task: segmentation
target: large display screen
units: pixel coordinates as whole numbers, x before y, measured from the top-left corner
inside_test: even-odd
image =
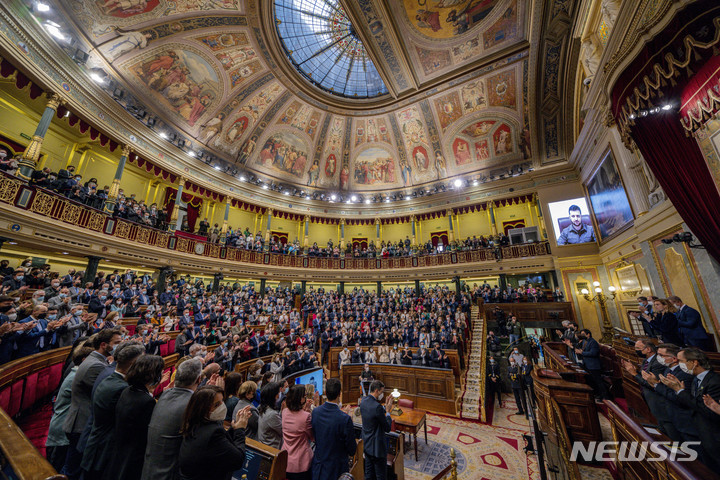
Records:
[[[568,245],[595,242],[596,237],[586,200],[584,197],[571,199],[548,204],[556,240],[558,245]]]
[[[314,386],[316,392],[321,396],[324,394],[323,387],[323,373],[322,369],[318,369],[305,374],[295,378],[295,384],[299,385],[303,385],[310,384]]]

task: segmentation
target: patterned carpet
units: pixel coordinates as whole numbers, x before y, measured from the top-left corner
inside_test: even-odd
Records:
[[[482,358],[485,354],[484,349],[485,342],[481,340],[484,319],[482,317],[478,318],[478,306],[472,306],[471,318],[475,319],[473,323],[473,340],[469,345],[469,358],[462,397],[461,406],[461,418],[477,420],[480,419],[480,392],[481,364]]]
[[[459,478],[471,480],[501,480],[538,479],[537,459],[534,455],[527,456],[523,451],[524,443],[521,435],[528,432],[528,425],[524,417],[514,415],[514,402],[508,402],[507,408],[496,408],[494,416],[501,425],[487,425],[476,422],[428,414],[428,445],[421,434],[418,440],[418,461],[416,461],[413,448],[408,446],[405,456],[405,480],[429,480],[450,462],[450,448],[455,448]]]

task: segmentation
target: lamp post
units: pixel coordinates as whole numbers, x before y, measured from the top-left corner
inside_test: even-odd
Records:
[[[593,283],[595,295],[591,297],[589,290],[584,288],[580,292],[587,302],[596,302],[599,304],[601,311],[603,325],[602,326],[603,330],[601,340],[602,343],[608,344],[612,343],[613,335],[613,327],[608,314],[607,305],[608,297],[604,293],[600,282],[594,281]],[[614,300],[616,296],[616,288],[612,285],[607,288],[610,293],[610,300]]]

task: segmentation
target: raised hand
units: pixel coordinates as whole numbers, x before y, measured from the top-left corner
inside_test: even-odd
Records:
[[[247,427],[248,421],[252,414],[251,410],[249,405],[239,411],[231,425],[233,429],[243,429]]]
[[[710,410],[719,415],[720,415],[720,404],[709,395],[705,394],[704,396],[703,394],[703,400],[705,404]]]

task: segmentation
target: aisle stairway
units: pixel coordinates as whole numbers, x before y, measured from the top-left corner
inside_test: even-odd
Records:
[[[461,418],[467,419],[482,420],[481,415],[481,410],[484,399],[483,385],[484,371],[485,344],[484,337],[484,318],[479,314],[479,310],[477,306],[473,306],[471,312],[471,318],[473,318],[473,326],[472,339],[469,346],[469,358],[464,386],[464,391],[461,398]]]

